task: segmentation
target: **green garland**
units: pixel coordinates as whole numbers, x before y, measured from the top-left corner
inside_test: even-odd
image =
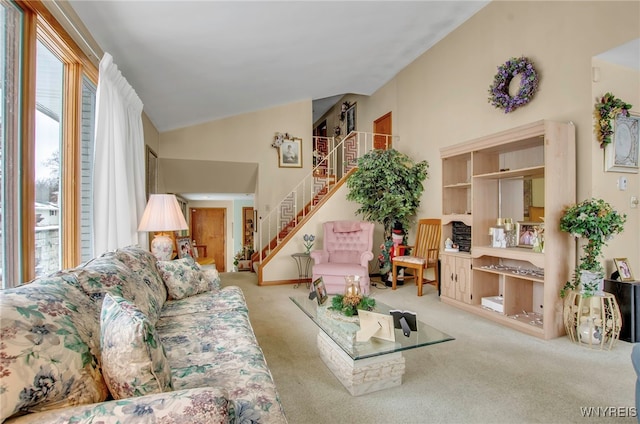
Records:
[[[628,116],[628,110],[632,108],[632,106],[617,98],[611,93],[606,93],[602,98],[600,102],[595,104],[595,113],[596,123],[595,123],[597,138],[601,148],[612,142],[613,128],[613,123],[618,115]]]
[[[365,296],[363,296],[360,302],[355,306],[348,304],[343,303],[344,296],[338,294],[331,298],[332,305],[328,309],[340,311],[342,313],[346,316],[350,316],[357,315],[357,310],[360,309],[370,311],[374,308],[376,303],[375,299]]]

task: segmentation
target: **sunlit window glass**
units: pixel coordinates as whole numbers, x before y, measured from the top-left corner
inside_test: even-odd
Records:
[[[62,159],[61,155],[63,79],[63,63],[42,43],[38,41],[37,48],[36,79],[36,119],[35,142],[35,252],[36,276],[46,275],[61,268],[61,212],[62,204],[61,169]]]

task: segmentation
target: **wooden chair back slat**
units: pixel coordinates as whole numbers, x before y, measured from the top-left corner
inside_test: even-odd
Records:
[[[418,228],[416,238],[415,250],[412,252],[412,256],[416,256],[430,260],[437,260],[441,239],[441,219],[420,219],[418,223]]]

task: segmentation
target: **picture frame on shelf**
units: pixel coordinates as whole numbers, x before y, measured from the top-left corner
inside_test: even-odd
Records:
[[[393,316],[364,310],[358,310],[359,322],[361,330],[356,333],[356,341],[361,342],[366,342],[372,337],[388,341],[395,342],[394,320],[393,322]]]
[[[619,275],[620,281],[633,281],[635,280],[630,266],[627,258],[614,258],[614,262]]]
[[[316,299],[318,303],[318,305],[321,305],[327,300],[328,296],[325,285],[323,281],[322,277],[319,278],[312,282],[312,285],[314,290],[316,294]]]
[[[535,227],[541,223],[526,221],[518,221],[516,226],[517,242],[517,246],[527,248],[533,248],[535,237]]]
[[[612,137],[612,142],[606,145],[605,150],[605,171],[610,172],[638,173],[640,156],[639,157],[640,145],[640,114],[630,113],[628,116],[618,115],[613,124],[614,133]]]
[[[284,168],[302,168],[302,138],[290,138],[284,140],[282,144],[278,149],[278,153],[279,167]]]
[[[190,237],[176,237],[176,246],[178,258],[181,259],[188,257],[193,257],[193,249]]]

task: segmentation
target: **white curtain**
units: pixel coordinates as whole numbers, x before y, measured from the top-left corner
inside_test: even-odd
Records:
[[[105,53],[100,63],[96,104],[96,134],[95,138],[93,211],[94,223],[94,255],[98,256],[107,251],[134,244],[144,245],[148,236],[140,237],[137,228],[146,204],[145,181],[144,138],[141,114],[143,107],[142,102],[114,63],[111,54]]]

